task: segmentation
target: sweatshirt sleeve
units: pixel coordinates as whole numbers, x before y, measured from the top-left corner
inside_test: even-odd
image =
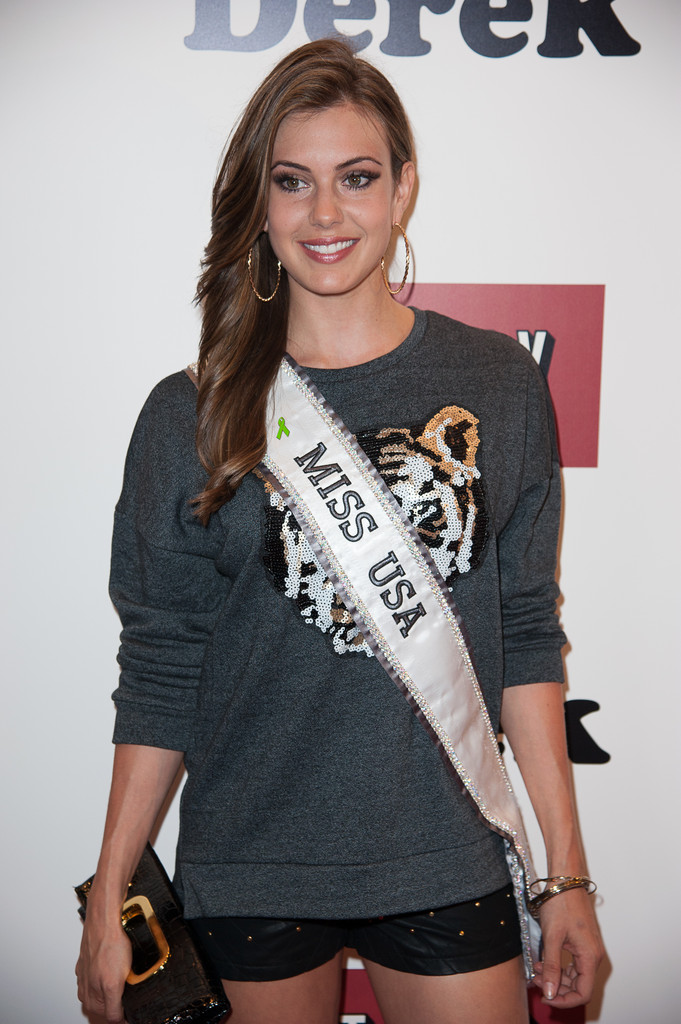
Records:
[[[160,383],[146,402],[136,426],[128,452],[122,493],[115,512],[110,583],[110,594],[122,622],[121,644],[118,658],[121,670],[119,685],[112,696],[117,708],[114,743],[134,743],[185,751],[192,738],[198,686],[207,645],[225,595],[227,581],[216,569],[216,560],[224,542],[223,529],[218,516],[213,516],[208,528],[201,525],[191,511],[190,500],[204,486],[205,474],[196,455],[194,439],[196,392],[185,374],[176,374]]]
[[[552,406],[547,386],[542,373],[530,357],[528,361],[525,425],[525,440],[518,496],[512,515],[500,534],[498,543],[500,571],[504,652],[504,685],[554,681],[563,682],[561,649],[567,640],[557,617],[556,606],[559,590],[556,580],[557,550],[561,511],[561,477]]]

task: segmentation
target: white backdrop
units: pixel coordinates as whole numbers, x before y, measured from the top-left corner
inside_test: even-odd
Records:
[[[110,528],[127,442],[140,405],[155,382],[194,358],[199,322],[191,301],[201,252],[208,235],[210,186],[226,134],[255,84],[283,53],[306,40],[302,1],[284,42],[262,53],[191,50],[183,43],[194,27],[193,0],[3,0],[1,4],[2,146],[1,176],[5,450],[3,659],[4,663],[1,1024],[70,1024],[81,1019],[72,976],[80,929],[71,888],[95,868],[108,786],[118,625],[106,591]],[[424,57],[387,57],[377,45],[388,33],[389,0],[378,0],[371,22],[338,22],[344,32],[372,31],[368,55],[394,79],[413,120],[419,149],[420,193],[408,228],[416,258],[416,279],[425,282],[593,283],[606,285],[599,468],[565,470],[566,508],[562,560],[569,696],[600,702],[587,727],[612,758],[608,765],[577,765],[575,775],[591,872],[601,885],[600,914],[612,968],[603,996],[588,1015],[606,1024],[677,1021],[678,908],[674,908],[680,829],[670,810],[678,803],[678,678],[674,613],[678,617],[677,463],[679,235],[678,77],[674,71],[681,35],[677,0],[617,0],[614,10],[642,50],[633,57],[602,57],[585,36],[582,55],[564,60],[540,57],[548,0],[536,0],[530,22],[495,26],[499,36],[528,32],[529,44],[511,58],[487,59],[466,46],[459,27],[459,4],[443,15],[420,12],[421,34],[434,45]],[[257,0],[232,3],[233,29],[246,35],[256,23]],[[174,809],[160,833],[159,851],[172,863]]]

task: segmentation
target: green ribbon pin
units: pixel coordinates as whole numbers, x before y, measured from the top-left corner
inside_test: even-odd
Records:
[[[281,439],[283,433],[287,436],[291,433],[290,432],[285,423],[284,417],[283,416],[278,419],[278,427],[277,440]]]

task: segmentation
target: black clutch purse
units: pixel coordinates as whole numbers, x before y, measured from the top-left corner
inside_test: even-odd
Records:
[[[131,1024],[217,1024],[228,1011],[230,1007],[219,978],[201,949],[190,925],[183,917],[179,900],[161,863],[151,846],[147,845],[129,887],[128,895],[121,912],[122,924],[131,942],[133,950],[132,968],[126,982],[122,999],[126,1020]],[[75,888],[80,904],[79,913],[85,920],[87,899],[94,876]]]

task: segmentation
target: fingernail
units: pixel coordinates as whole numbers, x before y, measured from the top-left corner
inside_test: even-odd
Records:
[[[555,991],[553,983],[548,983],[545,988],[544,992],[545,996],[548,1000],[552,1000],[555,995]]]

